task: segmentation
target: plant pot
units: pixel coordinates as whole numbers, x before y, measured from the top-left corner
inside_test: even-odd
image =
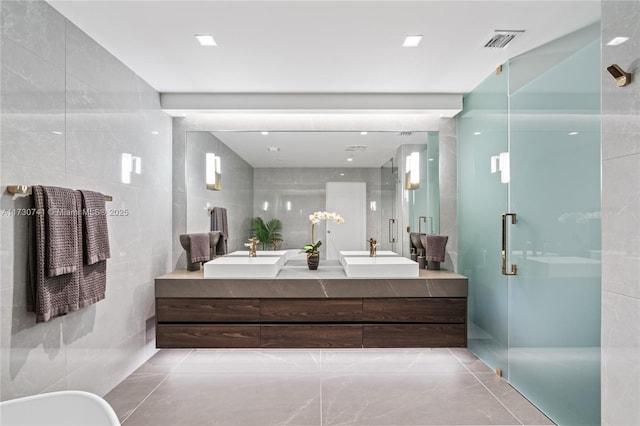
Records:
[[[316,270],[318,269],[319,261],[319,253],[315,253],[307,256],[307,260],[308,268],[311,270]]]

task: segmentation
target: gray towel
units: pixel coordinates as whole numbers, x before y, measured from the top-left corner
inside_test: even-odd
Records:
[[[98,262],[110,258],[110,249],[104,195],[101,193],[84,190],[80,190],[82,201],[84,260],[85,265],[92,265]]]
[[[83,257],[87,250],[83,250],[84,242],[90,239],[87,235],[83,235],[83,224],[84,218],[79,221],[79,249],[77,262],[78,262],[79,287],[78,298],[78,307],[82,308],[95,303],[105,298],[106,290],[106,260],[100,260],[92,264],[85,264]],[[95,235],[94,233],[92,238],[99,240],[100,250],[104,256],[105,252],[104,238],[106,241],[106,256],[109,257],[108,235],[106,225],[106,216],[102,215],[105,221],[104,225],[100,225],[100,233],[104,232],[104,235]],[[77,190],[77,205],[78,211],[82,211],[84,206],[82,201],[83,195]],[[104,194],[94,193],[93,198],[100,197],[103,210],[104,208]]]
[[[218,207],[214,207],[211,213],[211,231],[220,231],[220,238],[217,245],[215,247],[215,251],[216,255],[225,255],[228,250],[227,240],[229,235],[228,231],[227,212],[226,208]]]
[[[444,262],[446,253],[446,245],[448,240],[448,236],[442,235],[427,235],[426,238],[427,243],[426,250],[426,260],[434,262]]]
[[[188,234],[189,243],[190,251],[189,249],[191,263],[201,262],[210,260],[210,254],[209,233],[200,233],[196,234]]]
[[[76,207],[76,191],[66,188],[43,186],[41,188],[44,195],[45,223],[45,248],[47,275],[53,277],[74,272],[77,268],[78,242],[78,211]]]
[[[46,263],[47,217],[47,210],[45,202],[44,188],[40,186],[33,186],[32,189],[34,206],[37,213],[29,224],[29,244],[28,261],[29,271],[28,304],[29,310],[36,313],[36,322],[43,322],[79,309],[80,274],[76,271],[62,275],[50,277]],[[78,225],[81,218],[76,214],[74,218],[76,222],[76,231],[82,227]],[[78,253],[76,253],[75,264],[77,270]]]

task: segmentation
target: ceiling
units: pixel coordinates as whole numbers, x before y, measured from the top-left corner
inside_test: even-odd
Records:
[[[212,1],[131,0],[111,1],[87,0],[47,0],[51,5],[161,93],[164,101],[171,96],[187,100],[177,111],[165,105],[167,113],[178,115],[197,110],[225,110],[224,106],[249,100],[236,111],[245,112],[264,95],[271,106],[288,99],[319,109],[325,96],[329,94],[337,106],[361,99],[369,106],[371,95],[380,94],[385,101],[420,94],[431,100],[443,94],[460,95],[471,91],[506,60],[599,20],[600,0],[481,1],[335,1],[331,0],[311,1]],[[304,134],[273,134],[266,138],[258,133],[239,139],[240,134],[224,134],[225,142],[255,167],[377,167],[387,160],[399,144],[412,143],[391,133],[370,134],[365,142],[347,142],[345,138],[311,132]],[[525,30],[504,49],[483,48],[495,30]],[[367,151],[354,153],[355,162],[346,163],[345,144],[368,144]],[[219,101],[215,108],[191,107],[191,102],[211,94]],[[201,47],[193,35],[210,33],[218,43],[217,47]],[[405,35],[424,35],[421,44],[414,48],[401,48]],[[448,108],[435,103],[419,113],[435,117]],[[281,152],[274,154],[266,151],[266,146],[280,146]],[[365,140],[357,132],[348,137]],[[351,110],[360,115],[363,110]]]
[[[259,132],[229,132],[211,132],[252,166],[257,168],[268,167],[330,167],[346,168],[379,167],[395,155],[397,147],[404,144],[427,144],[428,132],[367,132],[366,136],[358,132],[268,132],[267,136]],[[366,150],[347,151],[347,146],[364,146]],[[268,151],[269,147],[280,148],[275,152]]]
[[[160,92],[291,93],[468,93],[505,60],[598,20],[600,13],[600,1],[454,1],[153,1],[48,0],[50,4]],[[526,30],[505,49],[482,48],[496,30]],[[215,38],[218,47],[201,47],[193,34],[209,33]],[[421,45],[415,48],[401,48],[404,35],[424,35]]]

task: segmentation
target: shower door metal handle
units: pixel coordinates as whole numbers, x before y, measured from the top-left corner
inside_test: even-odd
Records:
[[[397,224],[396,219],[392,218],[390,218],[389,221],[389,243],[394,243],[398,242],[396,240],[397,231],[395,236],[393,233],[392,230],[392,224]]]
[[[517,275],[517,268],[515,264],[511,264],[509,273],[507,270],[507,216],[511,216],[511,224],[516,224],[516,213],[503,213],[502,216],[502,250],[501,254],[502,266],[502,275]]]

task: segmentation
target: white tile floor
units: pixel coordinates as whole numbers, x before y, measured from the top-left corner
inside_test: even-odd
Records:
[[[125,426],[143,425],[156,426],[242,425],[364,425],[548,425],[553,423],[470,352],[465,349],[360,349],[356,350],[162,350],[106,396]]]

